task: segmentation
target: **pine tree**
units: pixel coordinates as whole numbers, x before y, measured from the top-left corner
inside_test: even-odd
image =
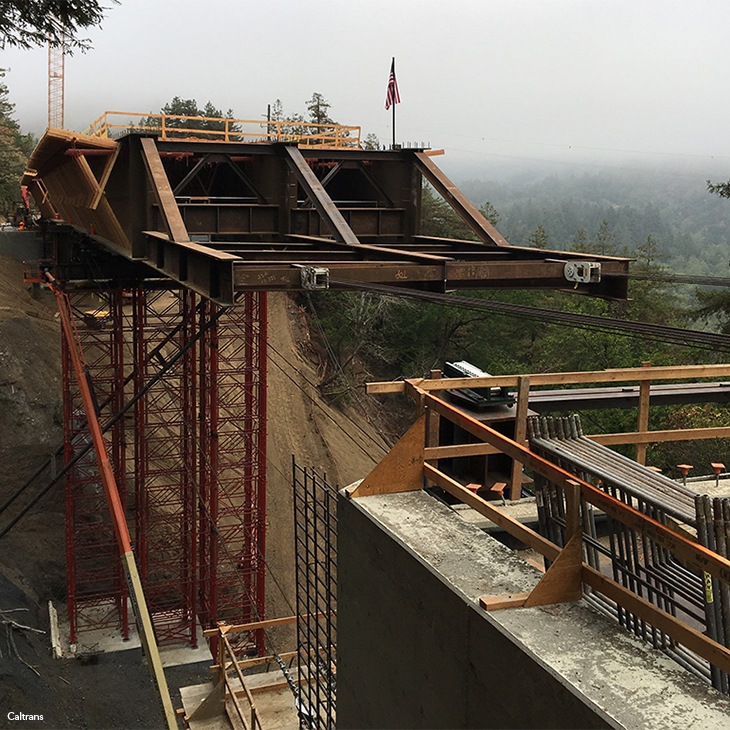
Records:
[[[541,223],[536,230],[532,233],[528,239],[528,242],[537,249],[547,249],[548,235],[543,225]]]
[[[12,211],[21,200],[20,191],[20,180],[26,165],[28,156],[34,145],[34,138],[30,135],[22,135],[19,126],[12,116],[15,107],[9,100],[9,91],[7,86],[2,80],[5,75],[5,69],[0,69],[0,214],[6,214]]]

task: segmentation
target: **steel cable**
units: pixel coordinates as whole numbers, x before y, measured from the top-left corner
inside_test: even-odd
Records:
[[[413,298],[433,303],[475,310],[492,312],[496,314],[541,322],[546,322],[594,331],[611,332],[639,338],[693,348],[715,351],[730,351],[730,336],[721,334],[614,318],[563,311],[489,300],[375,284],[370,284],[343,279],[331,278],[332,283],[347,289],[363,289],[387,295]]]

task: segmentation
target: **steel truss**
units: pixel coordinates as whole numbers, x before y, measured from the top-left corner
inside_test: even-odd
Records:
[[[240,305],[222,312],[187,289],[179,291],[134,289],[124,292],[118,288],[70,295],[102,421],[116,413],[183,349],[189,348],[176,365],[163,375],[107,434],[113,464],[159,644],[197,644],[197,624],[212,628],[218,620],[245,622],[263,615],[266,475],[266,294],[247,293]],[[66,482],[68,607],[73,643],[84,631],[118,626],[126,639],[129,634],[126,587],[115,551],[115,539],[92,451],[68,474]],[[64,342],[64,401],[65,457],[68,461],[88,440],[67,348]],[[250,652],[262,649],[263,638],[252,633],[241,648]],[[199,326],[206,331],[197,343],[192,342]],[[217,324],[208,328],[208,317],[220,315]]]

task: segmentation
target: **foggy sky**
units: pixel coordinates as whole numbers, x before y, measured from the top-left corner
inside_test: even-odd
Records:
[[[589,162],[599,165],[689,163],[701,173],[730,176],[730,138],[728,134],[730,57],[726,50],[730,21],[730,4],[724,0],[480,0],[252,0],[244,1],[204,0],[124,0],[109,10],[102,28],[88,33],[95,49],[66,59],[66,127],[81,131],[104,111],[155,112],[175,95],[232,110],[237,118],[265,118],[267,104],[281,98],[286,113],[306,112],[304,102],[317,90],[332,104],[330,115],[340,123],[358,125],[389,143],[391,114],[383,109],[391,56],[395,56],[402,103],[397,107],[397,137],[400,142],[424,142],[448,152],[438,162],[447,170],[525,164],[532,161]],[[41,48],[29,51],[1,50],[0,66],[10,68],[6,78],[22,129],[42,134],[47,114],[47,51]]]

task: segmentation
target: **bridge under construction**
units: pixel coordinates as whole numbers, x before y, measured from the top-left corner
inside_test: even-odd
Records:
[[[34,152],[23,180],[43,215],[44,258],[27,266],[27,281],[56,280],[67,298],[77,342],[63,341],[63,382],[67,595],[71,643],[102,627],[130,636],[129,593],[97,461],[88,443],[89,413],[82,404],[88,388],[102,430],[158,645],[198,646],[204,632],[220,652],[219,673],[225,674],[227,657],[265,653],[267,418],[267,292],[351,289],[410,294],[434,301],[455,290],[543,288],[621,300],[627,298],[629,259],[511,246],[433,162],[437,154],[426,148],[367,150],[359,146],[359,129],[329,125],[293,136],[275,122],[245,132],[244,120],[208,120],[155,116],[114,125],[108,112],[84,134],[49,127]],[[406,392],[429,417],[421,420],[374,473],[379,486],[369,493],[368,480],[352,498],[421,488],[425,478],[496,520],[495,509],[439,469],[437,461],[461,455],[484,457],[503,449],[513,460],[507,482],[513,497],[519,500],[522,464],[534,467],[563,490],[548,521],[556,536],[554,542],[508,524],[554,564],[548,583],[567,565],[571,577],[555,595],[569,601],[589,574],[594,591],[605,585],[592,563],[586,569],[578,558],[580,500],[614,510],[616,519],[636,519],[585,482],[575,483],[526,448],[529,380],[517,379],[519,413],[513,442],[461,417],[430,392],[445,389],[446,379],[371,385],[371,392]],[[421,235],[423,182],[443,197],[471,230],[473,241]],[[728,649],[692,639],[684,644],[705,659],[715,685],[727,689]],[[440,445],[435,424],[450,418],[485,444]],[[611,598],[629,601],[624,624],[633,628],[656,619],[655,607],[638,609],[626,592],[612,587]],[[642,419],[648,410],[651,374],[646,370],[637,393]],[[85,355],[85,384],[73,375],[76,344]],[[712,557],[710,574],[723,581],[725,564]],[[554,381],[563,383],[623,382],[617,377]],[[647,579],[636,564],[621,586]],[[676,588],[655,584],[651,594],[663,599]],[[707,553],[684,546],[682,555],[701,561]],[[316,637],[318,616],[330,616],[331,604],[313,610]],[[667,529],[651,537],[664,550]],[[218,627],[223,621],[240,628],[227,634]],[[662,627],[661,642],[671,642],[672,631]],[[643,433],[621,443],[647,443]],[[450,382],[454,389],[470,387],[464,379]],[[693,582],[692,600],[703,601]],[[611,548],[613,564],[624,558]]]
[[[365,150],[336,126],[298,139],[283,139],[280,130],[249,136],[224,128],[221,132],[186,129],[191,120],[159,118],[159,129],[114,128],[106,114],[86,135],[49,128],[34,151],[24,181],[43,215],[46,255],[44,262],[69,295],[100,413],[112,423],[107,437],[123,503],[127,505],[143,582],[160,644],[198,641],[196,626],[212,627],[220,620],[250,620],[264,613],[266,442],[266,291],[338,288],[375,284],[430,291],[491,288],[553,288],[612,298],[626,297],[628,259],[512,247],[436,166],[428,149]],[[116,625],[128,635],[126,590],[114,549],[114,537],[92,457],[86,454],[72,469],[66,481],[68,598],[72,642],[87,629]],[[474,232],[474,241],[442,239],[420,235],[422,180],[429,181]],[[84,442],[79,395],[64,348],[64,460],[71,463]],[[249,648],[260,647],[261,637],[250,636]],[[132,399],[134,407],[116,417]]]

